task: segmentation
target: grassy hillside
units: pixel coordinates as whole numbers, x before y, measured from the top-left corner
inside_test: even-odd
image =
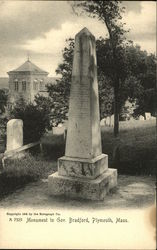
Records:
[[[119,173],[132,174],[155,174],[157,163],[157,145],[155,140],[155,136],[156,124],[154,119],[149,121],[140,121],[124,122],[120,122],[120,131],[119,138],[115,139],[113,135],[113,127],[102,127],[102,152],[108,154],[109,158],[109,167],[114,167],[119,169]],[[64,155],[65,143],[63,135],[53,135],[51,132],[42,138],[43,151],[45,156],[55,160],[59,157]],[[117,152],[114,156],[114,149],[117,144],[118,148]]]
[[[156,124],[154,119],[149,121],[142,121],[124,122],[120,122],[120,132],[118,141],[113,136],[113,128],[109,127],[110,128],[104,127],[102,129],[102,144],[103,152],[109,154],[109,162],[112,167],[118,168],[120,172],[124,173],[147,174],[155,174],[157,163],[157,146],[155,138]],[[113,158],[113,150],[116,144],[120,146],[115,160]]]

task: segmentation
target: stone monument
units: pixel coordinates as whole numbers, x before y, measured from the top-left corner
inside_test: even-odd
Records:
[[[83,28],[75,37],[75,45],[73,62],[71,91],[70,95],[69,114],[68,126],[66,143],[65,156],[58,159],[58,171],[48,177],[48,189],[50,195],[64,195],[73,198],[81,198],[95,200],[102,200],[111,188],[114,188],[117,184],[117,169],[108,169],[108,155],[102,154],[100,125],[99,104],[97,74],[96,49],[95,46],[95,37],[89,32],[87,28]]]
[[[20,119],[12,119],[8,121],[7,126],[7,148],[5,153],[9,152],[9,151],[17,149],[21,147],[22,145],[23,147],[23,121]]]

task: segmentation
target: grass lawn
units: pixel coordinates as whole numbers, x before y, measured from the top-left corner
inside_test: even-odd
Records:
[[[23,187],[28,183],[37,181],[42,178],[47,178],[49,174],[51,174],[57,170],[57,163],[58,162],[50,160],[52,161],[45,160],[41,155],[35,156],[30,155],[32,154],[26,154],[24,158],[11,160],[8,160],[2,172],[1,170],[0,177],[0,199],[1,199],[10,193],[11,193],[17,189]]]
[[[126,122],[120,122],[120,131],[118,140],[115,139],[113,135],[113,127],[102,127],[102,144],[103,152],[109,154],[109,162],[111,166],[117,167],[120,173],[137,174],[155,174],[156,170],[157,162],[157,146],[155,138],[156,124],[155,120],[142,121],[136,120],[138,121]],[[118,159],[114,163],[113,154],[113,149],[116,142],[119,146]]]
[[[102,152],[108,154],[109,158],[109,167],[114,167],[118,169],[119,173],[124,174],[156,174],[157,158],[157,145],[155,140],[156,120],[142,121],[136,120],[134,121],[130,121],[120,122],[120,131],[118,139],[114,138],[113,133],[113,127],[101,127],[102,141]],[[60,157],[64,155],[65,149],[65,141],[63,135],[54,135],[50,132],[42,138],[43,153],[45,157],[55,160]],[[114,156],[113,152],[114,152],[115,145],[118,145],[118,153]]]

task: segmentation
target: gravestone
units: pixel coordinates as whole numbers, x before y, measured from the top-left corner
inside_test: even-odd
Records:
[[[103,118],[100,122],[100,126],[105,126],[106,124],[106,118]]]
[[[150,120],[151,118],[151,113],[147,112],[146,111],[145,116],[146,120]]]
[[[110,126],[111,122],[111,117],[109,115],[106,119],[106,125],[109,126]]]
[[[110,124],[113,128],[114,124],[114,115],[112,115],[110,120]]]
[[[73,198],[81,198],[95,200],[103,200],[108,191],[117,185],[117,169],[108,169],[108,155],[102,154],[101,137],[100,125],[99,102],[97,76],[96,50],[95,45],[95,38],[86,27],[75,36],[75,44],[72,74],[72,82],[70,95],[69,114],[68,126],[66,142],[65,156],[58,159],[58,171],[48,177],[48,189],[50,195],[64,195]]]
[[[140,114],[139,119],[140,121],[144,121],[145,120],[143,116],[141,115]]]
[[[7,126],[7,146],[6,151],[5,153],[9,152],[9,151],[17,149],[21,147],[22,145],[23,147],[23,121],[20,119],[12,119],[8,121]]]
[[[52,131],[54,135],[59,135],[64,134],[65,129],[63,125],[62,127],[54,127],[53,126]]]

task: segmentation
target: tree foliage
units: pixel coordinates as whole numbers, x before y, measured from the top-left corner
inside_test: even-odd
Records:
[[[47,127],[49,124],[49,118],[45,112],[45,110],[38,106],[29,102],[28,105],[22,97],[20,97],[10,111],[10,119],[16,118],[14,119],[19,119],[23,120],[23,130],[24,144],[30,143],[33,142],[38,141],[45,132]]]
[[[3,114],[5,112],[5,108],[7,105],[7,93],[6,95],[5,90],[1,89],[0,90],[0,114]]]
[[[46,129],[50,129],[51,127],[51,117],[52,107],[53,105],[50,97],[47,97],[37,94],[34,99],[34,102],[38,108],[38,110],[44,113],[46,118]]]
[[[47,85],[47,89],[49,93],[49,97],[51,100],[52,105],[51,114],[51,121],[53,126],[55,126],[67,119],[68,114],[69,100],[70,90],[72,71],[72,66],[74,47],[74,39],[70,38],[66,40],[67,47],[66,45],[64,49],[63,48],[62,54],[63,62],[59,64],[57,70],[56,68],[56,73],[62,77],[56,82],[58,83],[54,84],[51,84]]]
[[[154,111],[151,105],[151,100],[148,101],[147,97],[146,92],[153,93],[148,89],[154,87],[155,81],[155,59],[154,55],[149,55],[144,51],[141,50],[139,46],[134,46],[132,42],[123,46],[123,51],[125,58],[125,68],[128,68],[124,72],[125,77],[119,82],[119,92],[118,96],[119,102],[119,113],[123,112],[125,103],[128,98],[130,102],[137,102],[136,111],[133,115],[138,116],[147,111],[147,102],[150,108],[150,112]],[[66,40],[66,45],[63,51],[62,50],[63,59],[62,63],[59,64],[56,72],[61,75],[61,79],[57,80],[57,84],[48,86],[49,96],[51,103],[51,116],[53,127],[67,119],[69,100],[70,89],[72,72],[72,65],[74,46],[74,40],[70,38],[69,40]],[[112,77],[113,73],[112,69],[113,63],[111,55],[112,53],[109,41],[100,37],[96,42],[97,63],[98,73],[99,98],[100,104],[100,114],[101,118],[103,118],[114,113],[114,93]],[[142,69],[146,69],[147,67],[147,72]],[[147,84],[145,84],[146,80],[143,79],[147,79]],[[120,65],[122,66],[123,61]]]
[[[130,96],[136,98],[137,98],[137,107],[135,110],[135,116],[144,115],[145,112],[149,112],[155,115],[157,97],[155,89],[156,89],[156,58],[154,54],[149,54],[145,51],[142,51],[139,45],[133,46],[133,43],[131,46],[127,46],[126,51],[127,57],[127,61],[129,69],[130,74],[134,79],[132,84],[133,86],[132,90],[130,87]]]

